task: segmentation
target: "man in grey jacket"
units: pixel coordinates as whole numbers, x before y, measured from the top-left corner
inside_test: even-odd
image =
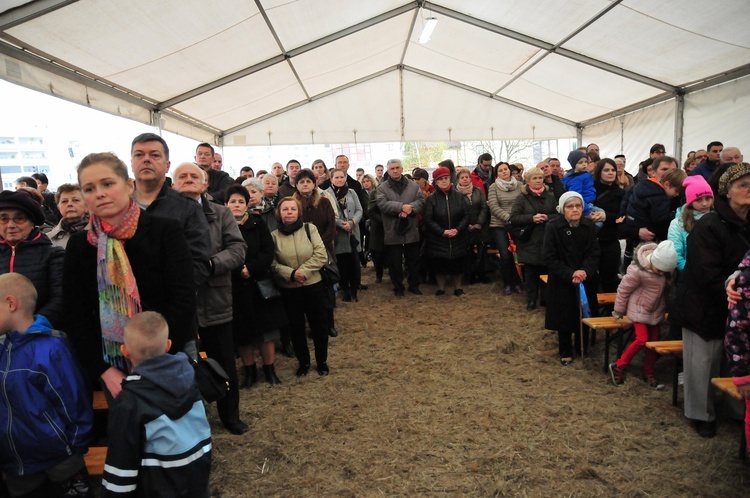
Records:
[[[419,278],[420,248],[418,224],[418,215],[424,210],[425,200],[418,185],[403,176],[403,167],[400,159],[390,159],[387,164],[388,179],[379,185],[376,192],[376,200],[378,208],[382,214],[384,235],[384,254],[396,296],[404,296],[403,271],[402,259],[405,259],[408,276],[408,289],[412,294],[422,295],[419,286]]]
[[[240,435],[246,432],[249,428],[239,417],[239,391],[231,323],[232,319],[232,289],[231,272],[244,264],[247,246],[232,213],[228,208],[208,201],[205,193],[208,187],[208,180],[206,172],[193,163],[182,163],[174,171],[174,188],[181,193],[199,202],[208,223],[211,247],[209,264],[210,274],[207,281],[198,288],[197,301],[197,310],[200,338],[208,357],[217,360],[228,374],[229,380],[229,390],[226,396],[217,402],[219,416],[224,426],[233,434]]]

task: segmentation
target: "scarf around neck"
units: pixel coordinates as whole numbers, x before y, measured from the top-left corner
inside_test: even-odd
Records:
[[[126,373],[130,373],[130,363],[122,354],[120,347],[123,342],[123,330],[128,319],[141,311],[140,294],[125,249],[124,243],[135,235],[140,214],[140,208],[135,200],[131,199],[130,205],[125,215],[118,225],[114,226],[108,224],[95,215],[90,215],[91,227],[87,235],[88,242],[97,248],[97,283],[99,298],[100,326],[101,324],[103,358],[108,364]]]
[[[515,190],[518,186],[518,180],[511,176],[511,179],[508,181],[503,180],[502,178],[498,177],[495,182],[500,190],[505,191],[510,191]]]
[[[64,233],[72,234],[82,230],[88,225],[89,221],[89,215],[87,212],[83,217],[79,219],[72,222],[66,219],[62,219],[60,223],[61,228]]]
[[[456,187],[459,192],[465,195],[471,199],[473,191],[474,185],[470,182],[469,185],[463,188],[460,184],[456,184]]]
[[[332,185],[332,190],[334,191],[336,198],[340,200],[341,199],[345,197],[349,189],[347,184],[345,184],[341,187],[336,187]]]
[[[278,229],[278,231],[285,235],[291,235],[298,230],[303,227],[303,222],[301,218],[298,218],[296,221],[290,224],[280,223]]]

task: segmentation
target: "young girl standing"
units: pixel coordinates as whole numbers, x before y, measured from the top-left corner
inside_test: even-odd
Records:
[[[695,222],[713,208],[714,195],[712,190],[704,178],[700,174],[686,178],[683,182],[686,198],[686,204],[676,211],[675,219],[671,221],[668,231],[668,237],[674,244],[677,255],[677,269],[680,273],[685,268],[687,247],[687,236],[691,232]]]
[[[629,363],[638,352],[645,347],[646,342],[658,340],[661,322],[663,321],[666,304],[665,298],[667,283],[666,274],[671,272],[676,268],[677,256],[672,241],[667,240],[658,244],[650,242],[639,245],[635,251],[635,256],[618,288],[613,315],[620,318],[625,314],[633,322],[636,338],[615,363],[608,365],[614,384],[619,385],[623,383]],[[643,368],[643,379],[652,387],[659,389],[664,387],[656,380],[654,366],[657,356],[653,350],[646,350]]]

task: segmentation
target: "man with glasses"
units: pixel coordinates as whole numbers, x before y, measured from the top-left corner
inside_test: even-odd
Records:
[[[707,149],[708,157],[697,165],[691,172],[689,176],[699,175],[703,176],[708,181],[721,163],[721,158],[720,156],[723,149],[723,144],[718,141],[713,141],[708,144]],[[696,161],[698,161],[698,154],[703,151],[698,151],[696,154]]]

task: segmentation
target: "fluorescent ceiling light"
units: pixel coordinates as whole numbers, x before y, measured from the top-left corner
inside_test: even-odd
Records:
[[[423,44],[429,42],[432,32],[433,32],[438,21],[438,19],[434,17],[427,18],[427,20],[419,39],[419,43]]]

